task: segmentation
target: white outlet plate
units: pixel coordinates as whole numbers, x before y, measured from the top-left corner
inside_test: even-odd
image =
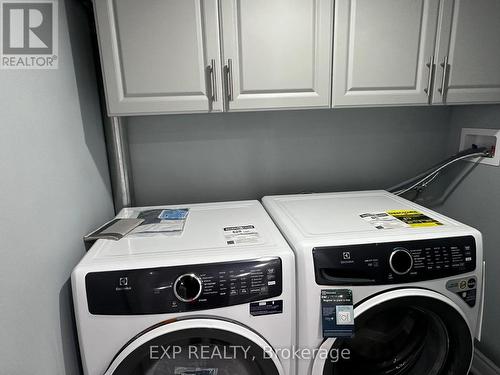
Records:
[[[461,151],[470,148],[474,144],[480,147],[488,147],[495,146],[495,153],[493,158],[483,158],[478,163],[495,166],[500,166],[500,129],[492,129],[470,128],[463,128],[461,132],[460,146],[459,150]],[[472,162],[477,162],[479,158],[468,159],[466,160]]]

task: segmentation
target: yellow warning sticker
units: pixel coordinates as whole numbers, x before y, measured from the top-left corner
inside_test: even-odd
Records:
[[[415,210],[390,210],[386,213],[401,221],[408,225],[408,226],[417,228],[420,227],[427,227],[440,226],[444,224],[432,218],[427,216],[420,212]]]

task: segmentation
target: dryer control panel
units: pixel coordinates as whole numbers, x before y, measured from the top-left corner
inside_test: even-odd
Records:
[[[87,273],[85,280],[89,313],[96,315],[127,315],[173,313],[211,309],[258,301],[279,296],[282,292],[282,267],[280,258],[274,257],[244,261],[139,269]]]
[[[316,282],[320,285],[372,285],[405,283],[443,278],[474,271],[476,267],[476,244],[473,236],[458,237],[411,241],[406,241],[313,248],[313,254]]]

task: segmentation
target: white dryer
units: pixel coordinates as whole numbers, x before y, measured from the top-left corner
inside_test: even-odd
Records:
[[[100,240],[92,247],[72,273],[72,286],[79,340],[84,371],[88,375],[153,375],[158,374],[189,375],[289,375],[295,372],[292,360],[278,356],[278,352],[295,344],[295,275],[294,254],[258,201],[186,205],[174,208],[189,208],[189,214],[182,233],[174,235],[131,235],[118,241]],[[123,209],[118,217],[134,217],[146,208]]]
[[[473,356],[474,338],[480,339],[483,299],[484,270],[481,234],[476,230],[437,213],[384,191],[299,195],[264,197],[264,206],[296,252],[298,291],[298,348],[316,351],[312,357],[300,360],[297,374],[330,375],[390,374],[407,375],[467,375]],[[352,302],[353,307],[331,305],[332,295]],[[354,320],[353,333],[347,330],[347,338],[337,332],[346,333],[338,328],[347,328]]]

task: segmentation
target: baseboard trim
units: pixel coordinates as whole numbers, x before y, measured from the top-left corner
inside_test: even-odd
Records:
[[[475,349],[474,357],[472,365],[471,372],[474,375],[500,375],[500,369],[489,359],[482,353],[477,349]]]

